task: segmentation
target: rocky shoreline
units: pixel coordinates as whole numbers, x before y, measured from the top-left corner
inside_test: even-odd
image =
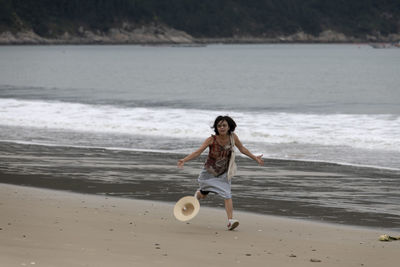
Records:
[[[390,43],[399,42],[400,38],[400,33],[383,36],[378,33],[374,35],[367,35],[363,38],[358,38],[350,36],[330,30],[323,31],[317,36],[312,35],[302,32],[298,32],[294,34],[271,37],[243,36],[237,36],[226,38],[196,38],[183,31],[177,30],[164,25],[151,25],[139,26],[125,23],[119,28],[112,28],[105,32],[98,30],[94,30],[86,29],[82,26],[78,28],[77,32],[73,34],[68,32],[53,38],[44,37],[39,35],[32,30],[27,30],[14,33],[7,31],[0,33],[0,45],[52,45],[71,44],[75,45],[80,44],[128,44],[151,45],[200,45],[214,43],[224,43],[228,44],[239,43],[318,43],[373,43],[386,42]]]
[[[69,44],[175,44],[190,44],[194,43],[194,38],[185,32],[162,26],[143,26],[133,28],[131,25],[127,24],[119,28],[112,28],[106,32],[102,32],[98,30],[92,31],[94,30],[85,29],[82,25],[77,31],[77,33],[73,34],[67,32],[55,38],[48,38],[40,36],[31,30],[29,30],[13,33],[9,31],[0,33],[0,44],[3,45],[46,45]]]

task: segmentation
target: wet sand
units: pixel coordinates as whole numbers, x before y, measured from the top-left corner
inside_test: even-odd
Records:
[[[327,224],[240,212],[236,212],[235,216],[241,223],[237,230],[229,231],[225,228],[225,213],[223,209],[202,207],[199,214],[190,223],[183,223],[176,220],[172,214],[173,205],[167,203],[99,196],[0,184],[0,266],[186,266],[301,266],[388,266],[397,266],[396,257],[400,248],[400,241],[380,242],[377,237],[384,232],[369,229]]]
[[[350,225],[366,226],[394,231],[400,230],[400,215],[398,208],[400,197],[398,190],[400,183],[400,172],[386,170],[325,163],[265,159],[265,167],[259,167],[252,161],[245,158],[237,157],[239,172],[233,181],[232,188],[235,210],[247,211],[269,215],[275,215]],[[3,183],[102,195],[161,201],[173,203],[185,195],[192,195],[197,187],[197,177],[204,161],[204,156],[186,164],[182,171],[176,167],[176,161],[184,155],[177,154],[133,151],[110,150],[99,148],[84,148],[20,144],[0,142],[0,183]],[[223,207],[223,200],[210,194],[210,198],[203,202],[202,206]]]

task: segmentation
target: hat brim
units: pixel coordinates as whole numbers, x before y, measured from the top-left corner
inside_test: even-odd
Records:
[[[174,215],[177,220],[182,221],[187,221],[193,219],[198,213],[200,209],[200,204],[197,198],[196,198],[192,196],[186,196],[178,200],[174,207]]]

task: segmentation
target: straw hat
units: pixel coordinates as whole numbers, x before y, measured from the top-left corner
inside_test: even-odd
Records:
[[[182,198],[175,204],[174,209],[174,215],[177,220],[182,221],[187,221],[195,217],[198,213],[200,209],[200,204],[197,198],[196,198],[192,196],[187,196]]]

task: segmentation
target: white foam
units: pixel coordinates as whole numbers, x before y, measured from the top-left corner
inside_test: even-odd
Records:
[[[212,133],[211,126],[215,117],[219,115],[226,115],[227,111],[188,109],[156,108],[127,108],[105,105],[91,105],[75,103],[0,99],[0,125],[26,127],[32,127],[44,129],[55,129],[84,132],[116,133],[134,135],[162,136],[176,138],[199,138],[204,139]],[[288,144],[292,143],[337,146],[348,146],[358,148],[373,149],[393,151],[400,151],[400,117],[395,115],[326,114],[305,114],[266,112],[228,112],[238,124],[237,134],[243,141],[273,144]]]

